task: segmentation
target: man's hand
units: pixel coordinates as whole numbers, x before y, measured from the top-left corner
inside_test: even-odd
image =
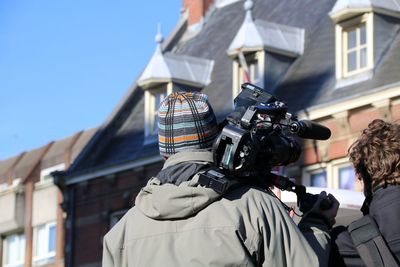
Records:
[[[335,218],[337,214],[340,204],[337,200],[332,194],[328,194],[324,191],[323,191],[319,194],[318,199],[311,209],[306,215],[307,217],[310,213],[311,216],[315,214],[315,215],[319,215],[323,217],[330,226],[330,227],[334,225],[336,221]],[[330,207],[326,208],[321,208],[321,202],[325,200],[325,199],[329,199],[331,203]]]

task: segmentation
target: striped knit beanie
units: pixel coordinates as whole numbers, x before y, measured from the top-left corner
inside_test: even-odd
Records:
[[[208,148],[212,147],[213,142],[218,132],[216,118],[212,109],[208,102],[207,95],[197,92],[176,92],[169,95],[161,102],[158,115],[159,119],[158,125],[159,143],[160,155],[168,157],[183,150]]]

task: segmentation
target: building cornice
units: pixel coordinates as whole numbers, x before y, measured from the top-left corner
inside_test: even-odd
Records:
[[[109,167],[106,167],[92,170],[84,173],[71,176],[66,175],[65,185],[69,186],[86,181],[92,180],[98,178],[117,173],[124,171],[130,170],[152,164],[157,163],[162,161],[162,159],[159,155],[151,157],[142,159],[131,162],[128,162]]]
[[[377,88],[371,93],[367,94],[360,95],[356,95],[346,99],[341,99],[337,101],[328,103],[323,105],[314,106],[303,110],[298,113],[299,118],[304,119],[306,118],[311,120],[315,120],[326,117],[331,116],[334,114],[361,107],[363,106],[372,105],[376,102],[385,101],[383,100],[389,99],[400,96],[400,82],[391,84]]]
[[[202,88],[209,84],[198,83],[181,79],[174,78],[172,79],[156,78],[152,78],[144,81],[143,81],[139,84],[140,88],[147,90],[148,89],[161,84],[167,84],[171,82],[174,83],[178,83],[193,87]]]
[[[336,12],[333,12],[329,13],[330,18],[336,23],[338,23],[347,19],[366,13],[372,12],[393,17],[400,18],[400,13],[397,11],[392,10],[379,7],[375,7],[373,6],[371,7],[357,7],[344,9]]]

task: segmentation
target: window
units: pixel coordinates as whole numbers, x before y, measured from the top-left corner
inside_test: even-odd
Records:
[[[25,249],[25,238],[24,234],[15,234],[6,237],[3,242],[3,266],[6,267],[13,267],[22,266],[24,265]]]
[[[56,250],[56,223],[49,223],[47,224],[41,225],[35,228],[34,245],[34,256],[33,261],[35,265],[40,265],[49,263],[54,261]]]
[[[52,172],[57,171],[61,171],[65,169],[65,164],[60,164],[52,167],[41,170],[40,177],[40,182],[43,183],[51,182],[53,181],[53,177],[51,175]]]
[[[263,87],[263,62],[264,54],[261,52],[257,52],[253,53],[248,53],[241,57],[240,54],[234,62],[234,69],[233,96],[234,98],[240,93],[241,89],[241,85],[249,80],[252,83],[261,87]],[[247,72],[244,71],[246,68],[247,65]]]
[[[356,191],[362,191],[361,185],[356,178],[356,175],[353,167],[348,158],[339,158],[341,159],[336,159],[329,162],[320,163],[308,166],[303,169],[302,176],[304,185],[308,186],[323,187]]]
[[[332,164],[333,186],[336,188],[346,190],[358,191],[362,191],[362,189],[361,185],[356,177],[356,174],[353,165],[349,162],[348,158],[343,158],[333,161]]]
[[[167,95],[170,90],[167,90],[167,87],[171,87],[168,85],[166,86],[165,84],[161,86],[156,88],[147,89],[145,93],[145,107],[146,111],[145,116],[145,135],[148,137],[153,137],[157,136],[158,132],[158,110],[162,101]]]
[[[327,187],[327,178],[326,171],[324,170],[320,170],[315,172],[314,172],[310,174],[310,185],[314,187]]]
[[[239,83],[240,85],[246,82],[248,78],[249,82],[253,83],[254,84],[258,84],[260,80],[260,67],[258,62],[256,58],[252,60],[251,61],[247,60],[248,57],[246,57],[247,66],[248,71],[247,75],[248,75],[247,79],[245,76],[245,73],[242,66],[239,66]]]
[[[320,164],[316,164],[305,167],[302,171],[302,182],[305,186],[320,187],[329,187],[329,183],[328,174],[327,170],[328,170],[326,163],[318,163]]]
[[[8,188],[9,187],[7,183],[1,183],[0,186],[0,193],[2,191],[6,191]]]
[[[356,182],[354,168],[351,166],[345,166],[343,167],[339,167],[338,169],[339,189],[355,190],[355,184]]]
[[[361,16],[344,21],[340,23],[336,26],[336,77],[339,79],[355,76],[373,68],[373,13],[368,13]]]
[[[367,24],[363,23],[357,27],[346,29],[343,33],[343,66],[345,75],[350,75],[353,73],[361,71],[367,68],[367,38],[366,25]]]
[[[151,130],[151,134],[157,134],[158,132],[158,112],[160,105],[161,101],[166,97],[166,93],[165,91],[161,91],[153,94],[152,106],[153,110],[152,109],[153,117]]]

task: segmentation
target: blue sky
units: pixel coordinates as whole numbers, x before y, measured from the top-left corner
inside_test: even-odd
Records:
[[[170,33],[178,21],[181,7],[181,0],[156,1],[120,0],[115,1],[95,0],[19,0],[0,0],[0,160],[44,145],[51,141],[67,137],[78,131],[98,126],[105,120],[146,65],[155,49],[154,39],[157,29],[157,24],[161,22],[164,38]]]

